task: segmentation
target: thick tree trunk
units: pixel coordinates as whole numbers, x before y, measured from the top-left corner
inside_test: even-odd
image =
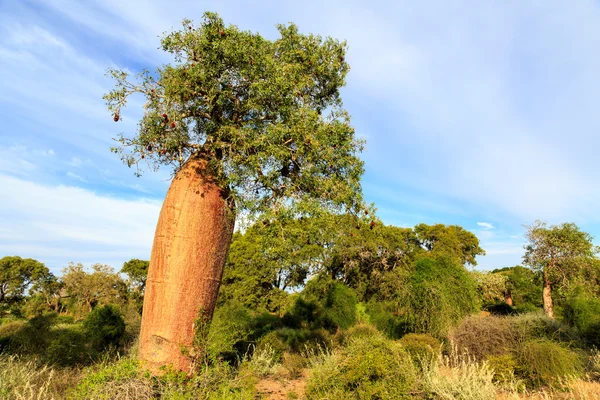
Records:
[[[545,314],[550,318],[554,319],[553,301],[551,295],[551,283],[546,269],[544,269],[543,274],[543,290],[542,294],[543,300],[543,306]]]
[[[224,266],[232,237],[235,219],[234,212],[227,204],[224,191],[216,185],[207,170],[205,161],[196,155],[190,159],[175,176],[168,191],[159,217],[154,240],[145,291],[138,357],[147,368],[158,374],[160,366],[169,365],[178,370],[190,372],[193,360],[185,354],[193,342],[196,322],[201,312],[210,318],[214,310]]]

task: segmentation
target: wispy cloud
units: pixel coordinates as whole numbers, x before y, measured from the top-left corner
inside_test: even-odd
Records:
[[[477,222],[477,225],[485,229],[494,229],[494,225],[490,223],[486,222]]]

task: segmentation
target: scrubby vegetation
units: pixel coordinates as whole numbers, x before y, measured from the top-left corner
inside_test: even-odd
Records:
[[[597,397],[600,377],[600,357],[597,353],[599,316],[598,285],[594,269],[586,269],[555,291],[556,318],[548,317],[542,309],[539,274],[520,266],[489,272],[470,272],[463,263],[474,258],[466,257],[458,245],[439,244],[420,244],[417,232],[378,224],[373,229],[359,225],[348,227],[346,217],[294,222],[299,226],[319,224],[330,237],[304,255],[308,258],[292,258],[294,263],[310,263],[293,281],[298,291],[282,290],[277,284],[263,285],[260,298],[247,298],[244,282],[251,286],[297,273],[300,267],[283,257],[264,265],[267,272],[278,268],[278,275],[263,275],[260,263],[244,274],[232,263],[225,276],[236,276],[235,280],[224,279],[221,299],[211,322],[207,320],[197,329],[198,349],[195,372],[187,374],[165,369],[160,376],[153,376],[135,359],[143,298],[145,262],[136,259],[126,263],[123,272],[134,275],[126,278],[109,267],[97,265],[90,269],[72,263],[59,279],[46,272],[44,289],[34,280],[3,302],[0,324],[0,399],[244,399],[267,398],[277,391],[291,398],[328,399],[482,399],[562,396]],[[237,235],[229,259],[259,259],[263,248],[245,245],[247,235],[265,235],[259,241],[268,243],[270,234],[280,235],[280,229],[251,229]],[[455,243],[466,233],[451,227],[435,226],[439,239]],[[362,280],[378,279],[378,286]],[[507,312],[495,312],[503,303]]]

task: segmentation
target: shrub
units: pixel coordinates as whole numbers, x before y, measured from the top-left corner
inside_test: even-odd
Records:
[[[600,346],[600,299],[592,295],[585,293],[582,288],[576,288],[573,292],[567,299],[566,303],[563,308],[563,316],[566,322],[577,329],[583,338],[589,345]]]
[[[306,328],[315,328],[322,327],[324,319],[324,312],[322,307],[316,301],[308,301],[301,297],[298,297],[293,304],[290,309],[286,312],[282,318],[282,322],[284,326],[295,329]]]
[[[400,342],[416,363],[420,365],[422,360],[437,358],[441,350],[441,343],[439,340],[428,334],[418,334],[413,333],[403,336],[400,340]]]
[[[22,343],[21,337],[21,333],[26,325],[26,321],[17,320],[3,323],[0,327],[0,352],[14,352],[20,350],[21,345],[26,345],[26,343]]]
[[[355,324],[357,319],[356,307],[357,305],[357,298],[354,290],[347,286],[333,280],[329,277],[325,275],[319,275],[308,282],[305,288],[301,294],[301,298],[306,303],[312,304],[317,310],[313,310],[309,317],[321,327],[332,329],[341,328],[346,329]]]
[[[551,341],[573,343],[580,341],[577,331],[567,325],[548,317],[543,312],[539,311],[538,312],[518,315],[510,319],[513,329],[519,340],[522,343],[535,339],[547,339]]]
[[[337,353],[330,354],[320,365],[315,366],[307,388],[306,399],[318,399],[327,398],[331,400],[336,399],[395,399],[410,398],[410,393],[416,384],[416,373],[410,357],[399,343],[387,340],[380,334],[375,336],[358,338],[351,340],[347,347],[342,349]]]
[[[381,332],[376,329],[373,325],[365,324],[358,324],[345,331],[338,331],[334,337],[334,341],[339,345],[343,346],[349,343],[352,339],[365,338],[376,336],[380,336]]]
[[[385,304],[374,302],[370,302],[366,305],[366,309],[370,322],[388,337],[392,339],[398,339],[407,333],[408,328],[406,322],[393,314],[387,310]]]
[[[258,351],[267,348],[271,348],[274,352],[277,361],[281,361],[284,353],[298,353],[314,347],[326,347],[330,345],[332,338],[329,332],[323,329],[317,329],[313,330],[307,329],[281,328],[271,332],[261,338],[257,343],[256,350]]]
[[[522,303],[515,306],[514,309],[516,314],[523,314],[537,312],[541,311],[539,306],[535,304],[530,302],[525,302],[527,303]]]
[[[79,326],[68,326],[68,327],[57,329],[53,331],[47,348],[44,355],[44,360],[50,364],[55,364],[61,366],[68,366],[82,364],[90,361],[97,356],[95,349],[90,349],[87,345],[86,335]]]
[[[324,305],[325,309],[325,315],[329,323],[334,327],[338,327],[343,329],[347,329],[355,324],[357,320],[356,305],[357,307],[357,299],[356,295],[352,289],[342,284],[336,282],[331,287],[327,294]]]
[[[73,316],[67,315],[57,315],[56,319],[55,320],[56,325],[63,324],[74,324],[75,322],[75,320]]]
[[[246,372],[250,372],[253,377],[262,378],[275,373],[280,364],[282,358],[280,354],[276,354],[275,350],[268,345],[264,345],[260,348],[255,350],[250,358],[245,357],[245,358],[240,366],[240,371]],[[285,353],[283,358],[290,353]]]
[[[595,380],[599,380],[600,378],[600,351],[596,349],[594,349],[591,353],[590,355],[587,369],[588,369],[591,375]]]
[[[466,353],[480,362],[490,356],[503,355],[509,353],[517,344],[517,337],[513,329],[513,325],[510,319],[505,317],[487,316],[471,316],[464,319],[456,328],[452,329],[449,335],[450,340],[460,353]]]
[[[125,323],[120,313],[115,306],[107,305],[96,308],[86,316],[83,322],[83,327],[91,342],[93,349],[100,351],[111,345],[117,345],[125,332]]]
[[[514,376],[516,365],[516,361],[515,357],[511,354],[504,354],[502,355],[494,355],[488,356],[486,360],[490,368],[492,368],[494,372],[493,379],[494,382],[502,384],[509,383],[514,381]]]
[[[69,394],[68,398],[75,400],[92,399],[96,400],[129,399],[152,399],[156,397],[153,382],[149,376],[141,374],[136,361],[128,359],[123,359],[114,363],[100,366],[100,368],[92,369]]]
[[[423,333],[429,333],[437,337],[444,337],[450,328],[464,317],[478,310],[480,305],[475,282],[470,273],[462,266],[445,257],[441,257],[436,259],[422,258],[415,263],[414,270],[408,279],[408,283],[397,296],[397,303],[400,316],[405,322],[408,332]]]
[[[526,343],[518,349],[516,367],[515,371],[517,375],[525,380],[528,386],[535,388],[544,386],[555,387],[560,387],[571,378],[581,376],[583,369],[582,358],[576,353],[556,343],[546,340],[531,341]]]
[[[220,358],[230,360],[234,360],[242,355],[247,351],[249,338],[252,333],[252,317],[248,309],[236,302],[230,302],[218,308],[215,312],[208,331],[207,348],[209,358],[213,360]]]

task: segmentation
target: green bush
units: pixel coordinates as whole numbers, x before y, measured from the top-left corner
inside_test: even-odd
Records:
[[[521,303],[514,307],[515,313],[516,314],[522,314],[539,312],[542,309],[537,305],[536,304],[529,302],[525,302],[527,303]]]
[[[546,339],[551,341],[569,343],[567,344],[579,343],[580,339],[578,332],[573,328],[557,320],[549,318],[543,312],[539,311],[533,313],[521,314],[509,319],[513,326],[513,330],[517,336],[520,342],[524,342],[537,339]]]
[[[154,383],[150,377],[141,373],[138,368],[137,362],[129,359],[123,359],[114,363],[100,366],[91,370],[67,396],[68,399],[77,400],[89,399],[100,400],[125,399],[140,399],[140,400],[156,398],[154,388]]]
[[[101,351],[112,345],[118,345],[120,340],[125,332],[125,323],[120,313],[116,307],[109,305],[96,308],[86,316],[83,322],[83,327],[87,336],[89,337],[92,347],[96,350]]]
[[[394,315],[392,312],[388,311],[386,305],[382,303],[372,301],[366,304],[366,311],[369,317],[370,322],[380,331],[384,333],[388,337],[392,339],[398,339],[407,333],[408,328],[406,322],[402,319]]]
[[[336,333],[334,340],[337,345],[344,346],[348,344],[351,340],[360,338],[376,336],[380,336],[381,332],[377,328],[372,325],[368,324],[358,324],[346,330],[341,330]]]
[[[429,333],[437,337],[442,337],[446,335],[449,329],[464,317],[478,310],[480,306],[476,283],[471,274],[462,266],[445,257],[435,259],[423,258],[417,261],[405,287],[398,293],[396,301],[400,318],[405,321],[407,332],[422,333]]]
[[[73,316],[67,315],[58,315],[55,320],[55,322],[57,325],[62,324],[74,324],[75,322],[75,320]]]
[[[312,348],[324,347],[328,347],[332,341],[331,333],[323,329],[303,329],[281,328],[271,332],[259,339],[256,346],[256,350],[261,351],[269,347],[273,350],[277,361],[280,361],[285,353],[297,353],[305,351]]]
[[[28,343],[21,343],[20,339],[22,336],[20,335],[26,325],[26,321],[16,320],[14,321],[6,322],[0,325],[0,352],[14,352],[20,350],[21,346]]]
[[[325,315],[329,323],[334,327],[338,327],[343,329],[347,329],[357,323],[357,312],[356,314],[357,299],[356,295],[352,289],[340,283],[334,283],[328,292],[324,303],[325,311]]]
[[[45,314],[33,318],[28,321],[16,321],[4,324],[0,328],[0,350],[6,352],[33,355],[43,354],[47,346],[51,328],[54,323],[56,314]]]
[[[298,316],[304,315],[307,319],[321,327],[332,330],[339,328],[346,329],[355,324],[357,320],[357,298],[354,290],[347,286],[333,280],[329,277],[325,275],[319,275],[309,281],[301,294],[302,302],[296,304],[305,308],[304,313]],[[310,311],[307,315],[306,311]]]
[[[218,308],[215,312],[209,327],[207,348],[209,357],[213,360],[220,358],[232,361],[236,360],[247,351],[250,336],[252,333],[252,316],[247,308],[236,302],[229,302]]]
[[[422,361],[432,359],[436,357],[440,354],[442,345],[439,340],[428,334],[419,334],[411,333],[404,336],[400,339],[400,342],[416,364],[420,365]]]
[[[580,355],[556,343],[546,340],[538,340],[528,342],[521,346],[517,352],[515,373],[521,378],[524,379],[529,387],[536,388],[545,386],[559,388],[568,380],[572,378],[581,376],[583,369],[582,359]]]
[[[496,383],[503,384],[511,383],[513,381],[516,365],[516,360],[513,354],[503,354],[501,355],[492,355],[487,357],[486,360],[488,363],[489,367],[493,369],[494,371],[493,381]]]
[[[592,295],[587,293],[581,288],[576,288],[573,292],[567,299],[563,307],[563,317],[566,322],[577,329],[585,341],[590,345],[600,347],[600,299]]]
[[[415,386],[416,380],[416,372],[410,357],[400,344],[389,340],[379,334],[374,336],[356,338],[350,341],[347,346],[336,353],[331,354],[323,360],[321,364],[314,367],[307,389],[306,395],[307,399],[368,399],[396,399],[411,398],[411,392]]]
[[[44,354],[44,360],[49,364],[55,364],[61,366],[69,366],[78,365],[90,362],[97,357],[97,353],[95,349],[90,349],[87,342],[86,333],[78,326],[69,326],[69,327],[57,329],[53,331],[47,348]]]

